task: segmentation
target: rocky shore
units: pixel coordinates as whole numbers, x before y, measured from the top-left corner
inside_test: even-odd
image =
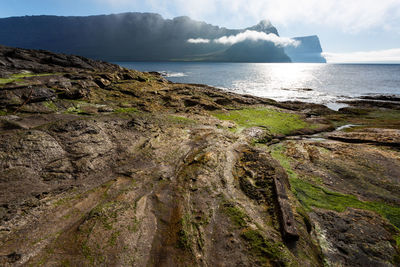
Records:
[[[248,95],[239,95],[203,85],[171,83],[157,73],[144,73],[80,57],[0,46],[0,266],[400,266],[400,112],[397,99],[365,99],[351,103],[348,107],[335,112],[322,105],[297,102],[280,102]]]

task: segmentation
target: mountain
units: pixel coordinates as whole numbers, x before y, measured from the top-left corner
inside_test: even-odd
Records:
[[[318,63],[326,63],[326,59],[320,54],[323,52],[321,46],[318,36],[314,35],[313,36],[297,37],[293,38],[301,43],[296,47],[292,46],[285,47],[285,51],[287,55],[291,58],[293,62],[300,62],[311,63],[309,62]]]
[[[268,21],[264,20],[252,27],[236,30],[224,28],[193,20],[188,17],[179,17],[172,19],[164,19],[161,15],[152,13],[124,13],[118,14],[81,17],[39,16],[12,17],[0,19],[0,44],[11,46],[34,49],[44,49],[56,52],[81,55],[86,57],[108,61],[229,61],[252,62],[286,62],[290,61],[283,48],[278,47],[271,42],[263,41],[256,44],[245,43],[233,45],[219,43],[211,41],[226,36],[236,35],[247,30],[262,32],[268,34],[272,33],[279,36],[277,29]],[[208,39],[209,43],[189,43],[188,39]]]
[[[272,24],[269,20],[263,20],[258,24],[257,25],[244,29],[246,30],[250,30],[267,33],[273,33],[279,36],[279,34],[277,30]]]

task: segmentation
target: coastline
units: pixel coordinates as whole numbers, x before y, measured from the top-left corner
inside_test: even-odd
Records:
[[[248,94],[273,99],[280,102],[285,101],[298,101],[322,104],[336,110],[345,106],[342,101],[355,100],[363,96],[378,95],[393,95],[399,93],[398,88],[400,81],[397,74],[400,70],[400,65],[393,66],[383,65],[347,65],[311,64],[294,63],[290,64],[268,63],[255,64],[237,63],[210,64],[190,63],[178,63],[156,62],[149,63],[137,62],[118,63],[123,67],[145,71],[158,71],[165,77],[173,82],[184,83],[206,84],[240,94]]]
[[[146,73],[125,69],[112,64],[42,51],[0,47],[0,137],[0,192],[0,264],[6,266],[30,264],[59,265],[120,265],[217,266],[223,264],[228,266],[297,265],[323,266],[327,263],[348,266],[375,264],[394,266],[400,262],[400,129],[400,102],[396,99],[368,99],[350,102],[348,107],[336,112],[320,104],[297,102],[281,102],[254,96],[236,94],[200,84],[176,84],[168,81],[158,73]],[[341,126],[350,124],[355,126],[337,130]]]

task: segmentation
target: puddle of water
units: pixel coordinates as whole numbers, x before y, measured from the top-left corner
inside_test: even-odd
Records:
[[[348,124],[346,125],[344,125],[337,128],[336,131],[342,131],[342,130],[355,127],[359,126],[361,125]]]
[[[337,111],[341,108],[348,107],[349,105],[342,103],[332,102],[327,103],[325,104],[329,109]]]

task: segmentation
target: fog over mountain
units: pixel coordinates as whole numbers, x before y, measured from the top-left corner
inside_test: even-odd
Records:
[[[244,29],[228,29],[193,20],[188,17],[179,17],[172,19],[165,19],[160,15],[152,13],[124,13],[120,14],[80,17],[38,16],[13,17],[0,19],[0,44],[24,48],[43,49],[70,54],[75,54],[87,57],[109,61],[213,61],[236,62],[295,62],[304,60],[314,62],[323,62],[321,55],[322,50],[317,36],[310,42],[303,38],[293,39],[280,37],[277,30],[269,21],[265,20],[254,26]],[[312,53],[313,57],[306,56]],[[302,57],[303,53],[308,54]]]

